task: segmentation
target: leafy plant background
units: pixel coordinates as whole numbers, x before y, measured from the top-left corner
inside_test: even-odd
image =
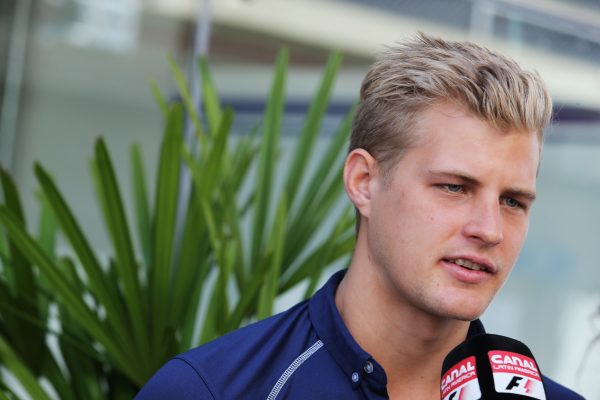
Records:
[[[6,372],[0,382],[0,399],[19,397],[6,375],[19,382],[28,395],[36,399],[131,398],[150,376],[173,355],[210,340],[251,321],[272,315],[277,296],[304,282],[306,298],[315,290],[324,268],[347,259],[354,242],[354,219],[351,207],[342,202],[342,165],[353,112],[349,113],[322,153],[314,150],[342,55],[331,54],[292,154],[282,154],[281,132],[289,54],[284,48],[277,57],[272,85],[264,115],[256,129],[241,137],[232,137],[233,111],[222,108],[205,59],[198,62],[203,84],[203,119],[194,109],[183,73],[173,62],[171,67],[183,101],[169,105],[155,86],[153,91],[166,121],[153,195],[149,193],[140,147],[131,147],[131,162],[134,215],[127,215],[122,193],[106,142],[101,138],[96,142],[91,171],[104,224],[112,245],[111,255],[99,254],[86,236],[52,175],[39,164],[34,167],[39,186],[40,214],[38,232],[28,232],[19,193],[11,177],[3,170],[0,175],[2,189],[0,253],[2,264],[0,283],[0,362]],[[176,227],[182,167],[186,166],[192,175],[192,190],[182,227]],[[182,137],[186,113],[194,125],[197,146],[186,148]],[[57,252],[57,241],[65,241],[69,251]],[[282,155],[289,158],[289,168],[283,169]],[[331,215],[335,216],[335,223],[323,223]]]

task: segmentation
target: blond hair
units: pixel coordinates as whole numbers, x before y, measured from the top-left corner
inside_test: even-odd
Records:
[[[421,33],[415,38],[387,49],[371,67],[362,83],[360,99],[355,116],[349,150],[364,148],[377,160],[385,177],[396,164],[415,139],[414,130],[420,114],[426,108],[437,102],[446,101],[457,103],[473,114],[486,120],[490,125],[501,130],[515,129],[521,131],[537,132],[541,148],[545,126],[549,124],[552,114],[552,104],[547,88],[537,73],[524,70],[513,60],[470,42],[455,42],[432,37]]]

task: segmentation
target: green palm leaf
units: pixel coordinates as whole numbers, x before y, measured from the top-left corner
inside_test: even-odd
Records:
[[[23,312],[35,318],[41,318],[42,314],[38,302],[38,292],[33,270],[30,262],[15,243],[10,235],[8,239],[10,257],[9,261],[11,268],[7,270],[13,273],[8,277],[11,291],[10,302],[21,308]],[[6,316],[9,320],[6,325],[6,329],[20,356],[27,365],[36,373],[40,372],[39,357],[45,353],[45,334],[43,330],[27,321],[20,319],[14,319],[10,316]],[[4,169],[0,169],[0,179],[6,207],[10,209],[23,228],[25,223],[20,197],[13,181]]]
[[[109,336],[114,338],[118,345],[114,345],[115,349],[120,348],[120,352],[133,363],[136,358],[133,352],[135,346],[129,331],[125,308],[117,299],[112,285],[107,279],[89,243],[74,216],[50,177],[41,166],[35,165],[35,172],[45,197],[51,206],[56,217],[60,223],[61,230],[67,238],[79,260],[87,278],[87,285],[90,291],[106,311],[106,320],[111,332]],[[42,259],[47,267],[45,276],[50,280],[50,276],[59,281],[64,279],[63,275],[51,272],[60,270],[52,262],[47,254],[33,248],[24,252],[32,262],[42,268],[40,264],[31,260],[31,256]]]
[[[271,90],[267,104],[264,121],[264,135],[262,139],[259,158],[256,187],[256,197],[254,207],[254,213],[252,234],[251,255],[250,259],[253,264],[259,262],[259,253],[263,243],[263,239],[270,202],[271,191],[273,184],[273,175],[275,171],[277,153],[283,112],[286,71],[289,57],[289,52],[284,48],[279,54],[277,58],[274,77]]]
[[[303,175],[306,170],[306,160],[309,159],[317,137],[319,133],[320,127],[328,106],[331,93],[337,72],[342,61],[342,55],[339,53],[333,53],[329,58],[321,83],[312,101],[300,135],[292,163],[291,163],[286,181],[286,191],[292,204],[295,204],[296,194],[299,189]]]
[[[132,193],[134,201],[134,208],[136,215],[136,226],[139,243],[146,266],[151,265],[151,224],[150,209],[145,170],[140,147],[135,145],[130,148],[130,156],[132,175]]]
[[[133,366],[137,362],[128,350],[121,348],[112,335],[101,322],[96,314],[91,311],[83,299],[78,295],[78,291],[68,280],[60,269],[48,256],[32,237],[28,235],[16,217],[5,207],[0,207],[0,220],[19,248],[27,256],[31,263],[36,264],[46,277],[51,288],[78,321],[107,351],[115,361],[118,368],[128,373],[134,381],[140,382],[145,379]]]
[[[139,280],[139,269],[134,253],[130,231],[126,218],[124,208],[111,159],[108,153],[104,140],[101,138],[96,141],[95,152],[95,165],[98,178],[98,186],[104,217],[116,257],[116,266],[117,278],[112,280],[122,284],[125,302],[128,312],[127,319],[132,328],[133,340],[136,350],[138,359],[141,365],[149,365],[148,355],[149,344],[147,334],[147,311],[144,307]]]
[[[8,368],[22,385],[32,398],[42,400],[51,398],[48,395],[40,385],[35,377],[24,363],[6,342],[0,336],[0,358],[2,361]]]
[[[169,353],[173,344],[169,333],[173,330],[168,325],[169,319],[168,315],[170,299],[169,289],[174,250],[174,240],[181,159],[181,155],[183,128],[183,110],[181,106],[176,104],[170,110],[163,141],[161,146],[154,206],[153,231],[152,235],[153,239],[152,245],[153,251],[150,278],[152,317],[152,347],[155,351],[153,355],[155,362],[160,363]],[[153,363],[153,367],[157,366]]]

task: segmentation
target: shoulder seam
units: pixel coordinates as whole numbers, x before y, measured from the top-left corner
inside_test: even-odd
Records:
[[[317,341],[293,361],[278,379],[268,396],[266,400],[275,400],[284,385],[294,372],[309,358],[318,350],[323,346],[323,342],[321,340],[317,340]]]
[[[173,357],[173,360],[178,360],[183,362],[189,366],[196,373],[199,378],[204,384],[206,388],[209,392],[212,397],[213,400],[217,399],[213,391],[208,383],[199,371],[187,360],[186,359],[179,356],[175,356],[177,357]]]

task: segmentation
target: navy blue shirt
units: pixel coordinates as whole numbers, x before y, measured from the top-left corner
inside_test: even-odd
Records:
[[[232,400],[236,399],[341,400],[388,399],[386,387],[387,379],[383,368],[365,351],[355,341],[343,322],[334,301],[335,291],[345,272],[340,270],[311,299],[300,303],[285,312],[235,331],[204,345],[177,356],[170,360],[150,379],[137,396],[137,400],[164,399],[181,399]],[[580,396],[544,376],[547,400],[581,400]],[[471,323],[468,336],[485,332],[480,320]]]

